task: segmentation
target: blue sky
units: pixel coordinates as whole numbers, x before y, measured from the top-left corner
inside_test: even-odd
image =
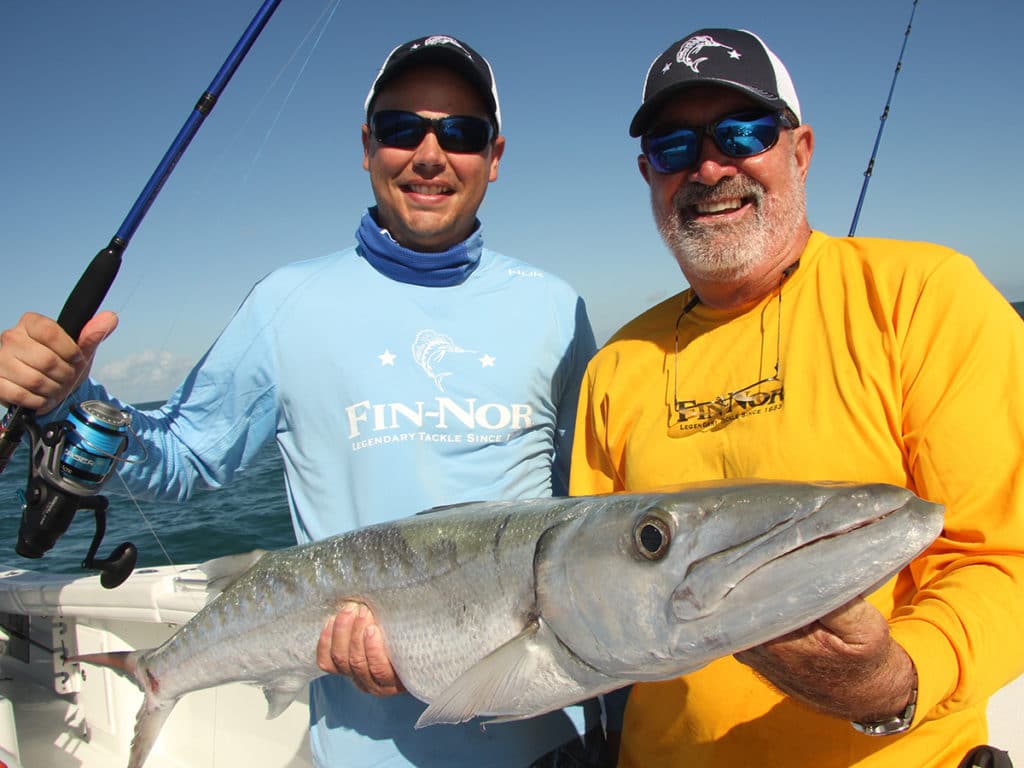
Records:
[[[683,278],[654,231],[645,186],[636,169],[637,142],[626,133],[649,62],[669,44],[701,26],[744,26],[760,34],[788,65],[817,143],[808,189],[811,226],[838,236],[848,231],[912,7],[911,0],[688,3],[653,0],[640,4],[562,1],[357,3],[343,0],[315,48],[316,21],[332,4],[326,0],[284,0],[135,234],[105,306],[121,313],[121,328],[103,346],[94,371],[118,394],[133,401],[166,396],[214,339],[253,283],[277,265],[350,246],[360,213],[372,201],[358,143],[363,101],[371,79],[392,46],[421,34],[446,33],[461,37],[489,57],[497,73],[507,151],[481,212],[487,245],[563,275],[586,297],[599,340],[644,307],[684,287]],[[0,2],[0,232],[4,246],[0,327],[10,327],[25,309],[55,315],[89,260],[113,235],[197,100],[258,7],[258,0],[36,0]],[[1019,40],[1023,12],[1016,0],[920,0],[857,235],[940,241],[970,255],[1008,300],[1024,299],[1024,273],[1018,245],[1020,140],[1013,132],[1024,127]],[[361,332],[359,328],[310,328],[310,334]]]

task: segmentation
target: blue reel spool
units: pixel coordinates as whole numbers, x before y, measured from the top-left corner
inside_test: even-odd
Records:
[[[73,406],[67,420],[73,428],[67,432],[65,448],[60,460],[61,476],[98,488],[113,471],[115,461],[127,445],[130,416],[108,403],[92,400]]]

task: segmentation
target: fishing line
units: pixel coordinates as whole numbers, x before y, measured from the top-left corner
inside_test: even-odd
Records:
[[[320,28],[307,54],[294,78],[264,137],[241,180],[242,185],[247,183],[251,172],[259,162],[264,149],[267,145],[277,124],[287,107],[290,99],[303,75],[313,55],[319,46],[339,7],[343,0],[330,0],[310,27],[268,86],[235,135],[240,135],[251,121],[262,103],[268,99],[269,95],[318,27]],[[119,475],[119,480],[131,499],[136,510],[149,529],[169,564],[177,567],[161,540],[155,528],[123,480]],[[228,146],[234,145],[233,139]]]
[[[854,214],[848,236],[854,236],[860,214],[874,166],[882,135],[890,109],[897,78],[901,70],[903,57],[911,31],[918,0],[913,0],[911,13],[905,33],[903,41],[883,112],[880,118],[880,123],[868,165],[864,173],[864,180]]]
[[[224,159],[233,148],[239,146],[241,137],[252,122],[277,85],[319,26],[326,28],[342,0],[329,0],[318,17],[311,23],[301,39],[293,48],[288,57],[271,80],[239,126],[225,143],[224,147],[212,162],[208,163],[202,179],[193,187],[197,191],[206,187],[215,169],[224,166]],[[251,172],[255,166],[270,134],[270,130],[260,146],[260,150],[252,158],[242,178],[242,184],[246,183]],[[177,318],[173,318],[161,342],[155,345],[158,350],[167,346],[167,341],[172,335]],[[139,277],[136,281],[135,286],[126,296],[123,305],[128,305],[142,284],[143,278]],[[295,80],[296,85],[305,68],[304,63]],[[284,108],[283,104],[274,120],[275,125]],[[323,33],[322,29],[313,49],[318,45]],[[294,83],[288,95],[295,87]],[[179,306],[179,313],[184,310]]]
[[[241,184],[247,183],[250,173],[257,165],[264,149],[270,141],[273,131],[288,105],[289,101],[341,4],[342,0],[329,0],[318,17],[311,25],[285,62],[271,81],[241,126],[226,146],[236,146],[236,139],[252,121],[257,112],[310,39],[316,33],[311,46],[292,82],[248,168],[242,178]],[[178,567],[162,541],[154,525],[122,477],[118,474],[118,479],[123,489],[162,553],[168,564],[176,568]]]
[[[301,40],[296,44],[288,58],[271,80],[242,123],[229,140],[225,143],[225,147],[209,166],[206,179],[210,177],[212,169],[221,165],[223,159],[233,147],[238,146],[241,137],[297,57],[320,25],[322,28],[306,61],[308,62],[342,0],[329,0],[317,19],[313,21]],[[248,177],[265,145],[270,134],[268,129],[267,137],[263,140],[257,153],[255,153],[243,178],[243,183]],[[278,118],[285,108],[283,104],[272,123],[276,124]],[[305,69],[305,62],[295,79],[296,84]],[[293,83],[285,102],[295,87]],[[325,23],[324,16],[328,17]],[[334,4],[332,9],[330,3]]]
[[[173,560],[157,532],[155,527],[143,510],[120,474],[115,474],[124,489],[134,508],[145,524],[160,550],[163,554],[169,565],[178,568],[178,566]]]
[[[218,195],[222,210],[229,205],[229,200],[237,200],[239,189],[247,184],[250,176],[257,165],[274,129],[311,58],[333,18],[342,0],[328,0],[316,19],[311,23],[301,39],[292,49],[288,57],[278,70],[248,113],[245,119],[224,144],[223,148],[213,160],[205,166],[205,174],[193,187],[193,199],[199,197],[200,191],[208,187],[215,171],[226,166],[225,159],[233,149],[241,145],[241,139],[283,77],[316,34],[313,45],[295,78],[285,98],[257,150],[249,160],[245,170],[237,183],[232,186],[231,196]],[[186,308],[178,304],[174,317],[170,318],[163,336],[153,345],[157,349],[167,348],[176,328],[178,320]],[[175,356],[173,369],[186,371],[192,367],[196,358],[187,363],[188,358]],[[125,295],[124,306],[129,304],[143,283],[141,275],[131,290]]]
[[[259,160],[296,87],[312,57],[318,47],[342,0],[335,0],[327,18],[323,23],[315,40],[292,83],[255,154],[250,167],[243,176],[242,183],[247,183],[251,171]],[[326,9],[318,20],[323,19]]]
[[[33,410],[22,406],[10,407],[0,421],[0,473],[5,469],[26,432],[32,443],[29,481],[15,550],[23,557],[38,558],[54,546],[57,539],[65,533],[78,510],[94,511],[96,531],[82,567],[100,570],[102,587],[113,588],[124,582],[134,567],[138,551],[129,541],[119,545],[107,559],[94,558],[106,528],[107,498],[97,493],[113,471],[110,461],[82,449],[81,437],[117,435],[117,448],[107,452],[119,455],[125,448],[122,431],[127,414],[99,401],[89,401],[75,406],[67,420],[39,426]],[[262,4],[186,120],[108,245],[96,254],[71,291],[56,322],[75,341],[88,321],[96,314],[119,271],[124,251],[153,202],[244,58],[282,0],[263,0]],[[96,458],[104,459],[98,466]]]

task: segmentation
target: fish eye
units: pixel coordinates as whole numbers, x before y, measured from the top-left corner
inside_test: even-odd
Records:
[[[655,561],[661,559],[668,551],[671,541],[671,530],[666,521],[660,517],[648,513],[640,519],[634,529],[634,540],[640,555],[649,560]]]

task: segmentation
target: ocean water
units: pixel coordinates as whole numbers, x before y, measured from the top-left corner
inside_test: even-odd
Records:
[[[213,557],[261,548],[271,549],[290,546],[294,541],[285,493],[281,461],[275,443],[269,442],[264,446],[251,466],[228,487],[215,491],[199,491],[186,503],[142,501],[130,498],[114,476],[102,490],[110,501],[107,517],[107,532],[96,556],[105,558],[120,542],[131,541],[139,548],[139,567],[200,562]],[[28,446],[26,437],[0,479],[0,566],[32,569],[50,572],[86,572],[79,569],[94,532],[94,517],[91,512],[79,511],[67,532],[43,558],[36,560],[23,559],[14,551],[21,515],[22,504],[19,494],[24,492],[27,476]],[[1024,300],[1012,304],[1024,318]]]
[[[199,562],[215,557],[259,548],[274,549],[294,544],[284,485],[282,463],[275,444],[271,440],[263,447],[253,463],[225,489],[199,491],[186,503],[136,500],[128,495],[116,476],[108,480],[102,491],[109,501],[106,532],[97,554],[98,559],[107,557],[116,546],[129,540],[139,549],[138,567]],[[22,511],[22,499],[27,480],[29,448],[27,435],[0,477],[0,566],[52,572],[93,573],[80,569],[95,530],[95,513],[85,510],[77,513],[68,530],[41,559],[26,559],[14,552]]]

